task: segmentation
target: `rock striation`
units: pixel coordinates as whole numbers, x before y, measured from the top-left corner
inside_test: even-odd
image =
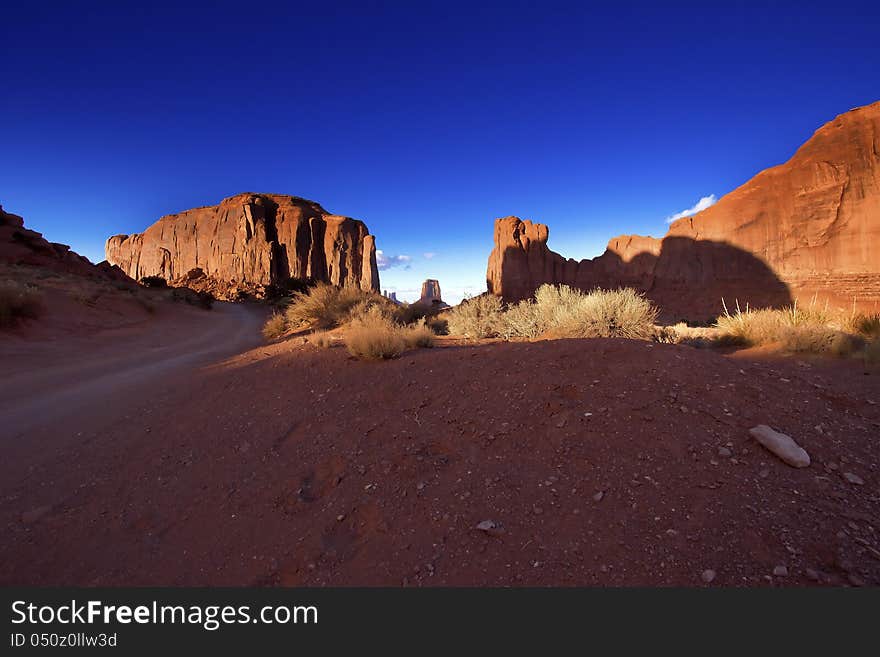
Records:
[[[495,220],[495,245],[488,262],[487,283],[489,291],[510,301],[528,297],[543,283],[566,284],[582,288],[629,285],[641,290],[660,304],[666,315],[693,318],[718,314],[722,298],[754,306],[778,306],[814,298],[836,305],[876,306],[880,301],[880,151],[880,102],[847,112],[820,128],[786,163],[763,171],[704,211],[673,223],[663,239],[626,234],[612,239],[601,257],[579,261],[566,259],[547,248],[548,227],[512,216]]]
[[[225,199],[218,205],[198,208],[163,217],[141,234],[110,236],[105,245],[106,258],[137,280],[149,276],[159,276],[171,282],[185,280],[192,271],[217,283],[232,284],[238,290],[246,288],[257,294],[272,285],[283,285],[291,279],[307,279],[375,291],[379,291],[379,277],[375,254],[375,240],[363,222],[351,218],[330,214],[315,202],[292,196],[269,194],[242,193]]]

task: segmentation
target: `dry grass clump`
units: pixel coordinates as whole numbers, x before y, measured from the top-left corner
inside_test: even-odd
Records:
[[[782,309],[741,309],[737,303],[735,313],[731,313],[722,299],[724,314],[717,319],[716,327],[720,332],[720,342],[748,346],[781,342],[790,344],[795,350],[804,351],[808,345],[820,346],[830,342],[833,337],[831,313],[825,308],[820,308],[814,303],[806,307],[799,307],[797,303]]]
[[[463,302],[449,314],[449,329],[451,333],[473,338],[500,337],[507,339],[544,337],[566,338],[621,337],[635,339],[651,339],[658,310],[639,293],[629,288],[610,290],[597,289],[586,293],[567,286],[542,285],[536,292],[534,300],[525,300],[502,309],[501,301],[497,297],[486,295]]]
[[[436,335],[448,335],[449,331],[448,324],[448,314],[444,314],[427,318],[425,320],[425,325]]]
[[[429,348],[434,346],[434,334],[429,327],[424,324],[413,326],[401,326],[379,312],[374,311],[352,320],[345,334],[345,342],[349,352],[355,357],[366,360],[376,360],[396,358],[407,349],[416,348]]]
[[[329,332],[323,331],[319,331],[308,336],[308,342],[320,348],[324,349],[332,347],[334,343],[333,337]]]
[[[403,333],[405,339],[408,347],[413,348],[430,348],[434,346],[435,339],[435,335],[431,328],[426,324],[421,324],[415,326],[404,328]]]
[[[857,312],[853,309],[841,322],[841,329],[868,339],[873,339],[880,338],[880,312],[866,313]]]
[[[794,327],[783,327],[780,331],[778,340],[784,350],[796,353],[831,353],[835,344],[840,356],[848,354],[851,350],[844,352],[850,343],[846,340],[847,336],[827,326],[796,326]]]
[[[856,351],[862,342],[859,338],[843,332],[836,332],[830,343],[830,352],[835,356],[840,357],[844,357],[849,355]]]
[[[652,337],[655,342],[670,344],[683,344],[698,347],[706,347],[711,346],[712,342],[718,335],[718,329],[700,326],[691,326],[684,322],[679,322],[671,326],[654,326]]]
[[[297,328],[307,325],[312,327],[325,329],[337,327],[349,320],[353,310],[362,314],[367,308],[390,303],[379,295],[356,288],[334,286],[323,282],[305,291],[295,293],[285,312],[285,318],[289,328]]]
[[[347,332],[345,340],[348,351],[355,357],[366,360],[376,360],[396,358],[407,348],[407,342],[401,328],[388,321],[378,320],[354,322]]]
[[[540,333],[548,333],[556,337],[590,338],[603,337],[617,337],[633,339],[651,339],[658,311],[648,300],[631,288],[608,290],[597,289],[586,293],[564,286],[557,287],[544,285],[536,292],[535,301]]]
[[[518,303],[510,305],[504,313],[502,320],[498,323],[500,328],[499,335],[505,339],[517,338],[537,338],[543,330],[539,306],[533,300],[525,300]]]
[[[718,318],[716,326],[720,333],[719,339],[720,343],[747,346],[778,344],[787,351],[804,353],[829,354],[841,357],[847,357],[859,351],[864,344],[866,354],[871,348],[871,338],[880,333],[880,315],[858,313],[853,310],[847,314],[832,311],[825,307],[818,307],[815,301],[805,307],[796,304],[782,309],[741,309],[738,304],[733,314],[724,305],[725,313]]]
[[[475,339],[493,337],[497,336],[501,327],[502,303],[499,297],[489,294],[484,294],[473,298],[464,300],[449,312],[447,318],[447,322],[449,333]]]
[[[262,329],[262,335],[268,340],[273,340],[283,336],[287,329],[287,324],[284,315],[277,313],[273,313],[273,315],[267,320]]]
[[[390,319],[394,314],[394,305],[382,296],[371,292],[349,287],[340,288],[326,283],[321,283],[294,293],[284,310],[273,315],[264,325],[263,334],[267,339],[276,339],[289,331],[307,327],[319,329],[329,329],[337,327],[362,317],[377,315]]]
[[[0,328],[11,326],[21,319],[34,319],[39,317],[43,311],[42,296],[36,288],[10,281],[0,283]]]

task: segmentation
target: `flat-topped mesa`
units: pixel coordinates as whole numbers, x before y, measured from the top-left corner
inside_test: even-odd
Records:
[[[509,216],[495,221],[495,247],[488,260],[487,283],[489,291],[508,300],[527,298],[543,283],[566,284],[581,288],[631,286],[641,290],[659,304],[667,317],[703,318],[719,314],[722,300],[759,307],[785,305],[797,299],[802,303],[815,299],[836,306],[875,308],[880,301],[880,191],[880,102],[844,113],[821,128],[784,164],[765,170],[700,213],[674,222],[664,238],[622,236],[611,239],[604,254],[591,260],[570,261],[547,248],[548,227]]]
[[[106,258],[137,280],[149,276],[159,276],[169,281],[182,280],[191,270],[200,269],[207,276],[219,281],[242,283],[258,295],[269,285],[284,284],[289,278],[308,279],[374,291],[379,291],[379,277],[375,254],[375,240],[363,222],[351,218],[330,214],[315,202],[293,196],[269,194],[243,193],[224,199],[219,205],[202,207],[163,217],[141,234],[110,236],[105,245]]]

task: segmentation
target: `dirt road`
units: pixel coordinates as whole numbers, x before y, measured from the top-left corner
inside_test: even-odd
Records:
[[[46,342],[9,341],[0,348],[0,446],[3,456],[0,472],[5,483],[13,483],[42,457],[52,454],[88,432],[94,433],[123,419],[137,402],[164,390],[193,370],[251,348],[260,342],[259,327],[264,315],[252,307],[219,302],[211,312],[182,306],[145,322],[105,331],[100,334]]]

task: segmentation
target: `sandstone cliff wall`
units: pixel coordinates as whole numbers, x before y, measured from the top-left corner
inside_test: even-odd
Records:
[[[629,235],[612,238],[603,256],[579,262],[562,258],[547,247],[548,227],[511,217],[495,221],[495,247],[489,258],[487,284],[490,291],[512,301],[528,297],[542,283],[563,283],[583,288],[628,285],[639,288],[659,303],[667,314],[694,317],[719,313],[722,297],[755,306],[778,305],[815,298],[840,306],[855,304],[872,309],[880,302],[880,102],[845,113],[818,130],[787,163],[764,171],[699,214],[673,223],[664,239]]]

